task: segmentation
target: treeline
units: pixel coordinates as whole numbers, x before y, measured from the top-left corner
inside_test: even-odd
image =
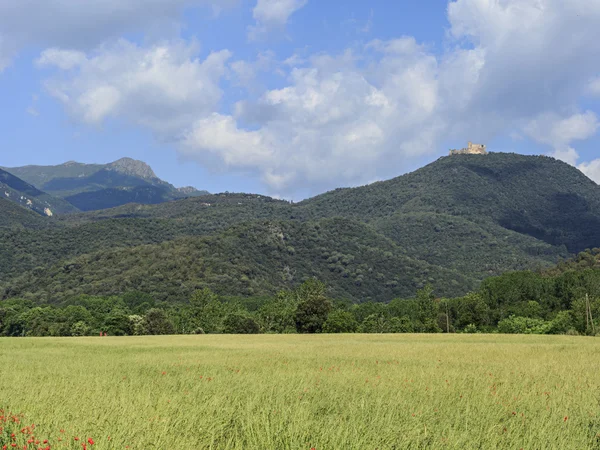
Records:
[[[600,250],[587,252],[547,273],[516,272],[485,280],[478,290],[460,298],[438,298],[430,285],[420,289],[412,299],[395,299],[388,303],[369,302],[357,303],[329,298],[327,286],[315,279],[310,279],[294,289],[281,291],[276,296],[256,297],[222,297],[207,288],[195,291],[185,303],[158,302],[149,294],[133,292],[111,297],[77,296],[57,305],[39,305],[30,300],[13,299],[0,302],[0,336],[80,336],[106,334],[115,336],[138,335],[225,333],[230,334],[281,333],[470,333],[593,334],[600,329],[600,270],[597,266]]]

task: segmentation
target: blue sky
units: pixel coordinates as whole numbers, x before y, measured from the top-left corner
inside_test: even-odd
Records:
[[[355,186],[405,173],[446,154],[449,147],[463,147],[467,140],[486,143],[490,150],[552,155],[574,165],[600,183],[599,121],[600,79],[600,0],[425,0],[421,1],[211,0],[89,0],[84,4],[78,0],[0,0],[0,135],[3,139],[0,165],[59,164],[66,161],[109,162],[125,156],[147,161],[159,176],[178,186],[191,185],[214,192],[245,191],[298,199],[341,186]]]

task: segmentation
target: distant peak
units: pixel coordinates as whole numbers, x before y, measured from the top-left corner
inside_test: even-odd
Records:
[[[131,158],[126,157],[118,160],[112,163],[108,164],[108,169],[116,171],[127,175],[131,175],[146,179],[156,179],[158,178],[150,166],[143,161],[135,160]]]

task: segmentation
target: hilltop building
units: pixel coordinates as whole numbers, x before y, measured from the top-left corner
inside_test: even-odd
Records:
[[[468,142],[468,147],[460,150],[454,149],[450,150],[450,155],[465,154],[472,154],[487,155],[488,153],[486,149],[486,145],[482,144],[473,144],[472,142]]]

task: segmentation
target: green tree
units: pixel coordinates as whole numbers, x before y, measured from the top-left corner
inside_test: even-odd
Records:
[[[223,332],[227,334],[257,334],[260,332],[260,328],[256,321],[251,317],[247,315],[239,313],[231,313],[226,316],[223,322]]]
[[[329,313],[328,317],[323,326],[323,333],[354,333],[358,328],[358,324],[352,313],[342,310],[335,310]]]
[[[71,335],[74,336],[88,336],[90,332],[90,328],[85,322],[81,321],[77,322],[71,326]]]
[[[329,314],[332,309],[332,304],[325,294],[325,285],[315,279],[310,279],[297,288],[295,293],[298,299],[298,303],[295,315],[296,330],[300,333],[319,333],[321,332]]]
[[[145,317],[145,321],[146,327],[148,334],[153,335],[165,335],[173,333],[173,326],[164,310],[156,308],[152,308],[146,313]]]

